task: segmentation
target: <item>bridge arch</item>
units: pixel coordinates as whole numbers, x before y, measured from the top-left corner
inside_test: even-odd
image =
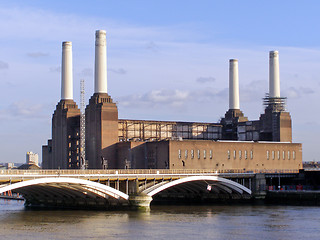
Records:
[[[143,191],[143,193],[148,195],[151,197],[161,192],[171,188],[177,188],[181,187],[185,189],[193,190],[202,189],[200,190],[206,189],[207,185],[212,186],[213,191],[222,191],[229,194],[236,193],[241,195],[246,194],[251,195],[252,191],[246,187],[238,183],[231,180],[216,176],[205,176],[192,176],[183,178],[169,182],[161,183],[155,185]],[[201,183],[197,185],[195,183]]]
[[[129,197],[128,195],[120,191],[108,186],[104,185],[100,183],[90,181],[76,178],[64,177],[51,177],[49,178],[42,178],[24,181],[5,186],[0,188],[0,193],[6,192],[11,190],[22,194],[26,200],[30,202],[35,201],[38,203],[44,202],[47,204],[55,198],[55,202],[60,202],[69,200],[85,202],[86,205],[90,200],[92,205],[97,203],[97,199],[100,200],[100,205],[104,200],[123,201],[127,201]]]

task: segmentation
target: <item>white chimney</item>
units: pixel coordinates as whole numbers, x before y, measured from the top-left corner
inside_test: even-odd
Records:
[[[230,59],[229,62],[229,109],[240,109],[239,96],[239,86],[238,67],[238,60],[234,59]]]
[[[107,93],[107,63],[106,42],[106,31],[102,30],[98,30],[96,31],[95,52],[95,93]]]
[[[270,51],[269,56],[269,97],[274,98],[279,98],[280,96],[280,85],[279,66],[279,56],[278,51]]]
[[[72,42],[63,42],[62,45],[62,58],[61,79],[61,98],[62,100],[73,99],[73,75],[72,70],[73,72],[72,65]]]

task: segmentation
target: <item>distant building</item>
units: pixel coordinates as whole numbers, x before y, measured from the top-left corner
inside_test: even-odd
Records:
[[[310,161],[306,162],[303,163],[303,168],[306,169],[320,169],[320,162]]]
[[[229,61],[229,108],[220,122],[214,123],[136,120],[119,119],[117,105],[107,92],[106,35],[105,31],[96,31],[95,82],[94,92],[85,110],[85,148],[87,164],[90,169],[126,169],[130,168],[141,169],[151,168],[158,169],[207,169],[221,171],[279,171],[296,171],[302,168],[302,143],[292,143],[292,127],[290,113],[286,111],[285,104],[286,98],[280,96],[279,60],[277,51],[270,51],[269,56],[269,92],[263,100],[265,110],[258,120],[248,120],[240,109],[238,69],[238,62],[235,58]],[[57,106],[52,118],[52,140],[48,140],[48,145],[43,146],[43,168],[79,169],[84,162],[80,158],[81,149],[79,143],[80,111],[73,99],[72,84],[73,86],[72,71],[71,43],[66,41],[63,45],[61,92],[61,99]]]
[[[15,164],[13,163],[5,163],[6,168],[9,169],[15,168]]]
[[[42,168],[49,169],[53,169],[52,162],[53,162],[52,159],[52,139],[50,139],[47,141],[47,145],[43,145],[42,148]]]
[[[22,164],[22,165],[18,167],[18,169],[23,170],[39,170],[40,168],[38,165],[31,163],[28,164],[27,162],[26,164]]]
[[[38,158],[38,154],[36,153],[31,152],[27,152],[26,155],[26,164],[33,164],[39,166]]]

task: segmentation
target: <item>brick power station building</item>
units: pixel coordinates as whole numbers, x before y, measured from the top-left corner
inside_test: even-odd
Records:
[[[117,106],[107,91],[106,32],[99,29],[96,33],[95,52],[95,91],[85,109],[85,149],[81,138],[80,121],[80,111],[77,105],[73,100],[72,47],[71,42],[63,42],[62,57],[61,100],[57,105],[52,118],[52,137],[42,149],[43,163],[43,168],[52,169],[77,169],[86,167],[92,169],[204,169],[228,172],[239,171],[295,171],[302,168],[302,144],[292,142],[291,115],[285,108],[285,99],[280,96],[279,60],[277,51],[270,51],[269,82],[269,92],[264,99],[265,110],[258,120],[248,120],[240,110],[239,97],[238,60],[230,59],[229,80],[229,109],[222,120],[217,123],[134,120],[119,119]]]

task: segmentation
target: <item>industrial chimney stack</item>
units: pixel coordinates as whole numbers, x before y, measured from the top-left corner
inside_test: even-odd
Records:
[[[106,31],[102,30],[98,30],[96,31],[95,52],[95,93],[107,93],[107,66],[106,45]]]
[[[106,32],[105,30],[97,30],[95,34],[95,76],[94,93],[90,100],[85,110],[86,128],[85,133],[86,151],[86,157],[88,161],[88,168],[95,169],[117,168],[117,153],[116,144],[118,141],[118,111],[117,106],[107,91],[107,65]]]
[[[79,151],[77,142],[79,141],[79,135],[78,137],[80,118],[80,111],[73,99],[73,79],[72,56],[72,43],[68,41],[62,43],[62,52],[61,75],[61,98],[57,105],[52,117],[52,137],[51,146],[46,159],[43,164],[43,168],[56,169],[58,168],[63,169],[75,169],[79,168]],[[75,154],[70,155],[70,152],[74,152]]]
[[[229,64],[229,109],[240,109],[239,98],[239,86],[238,67],[238,60],[234,59],[230,59]]]
[[[248,121],[248,120],[240,109],[239,91],[239,87],[238,64],[238,59],[230,59],[229,62],[229,109],[226,113],[224,118],[222,118],[220,122],[223,126],[222,133],[222,140],[238,140],[238,126],[240,122]]]
[[[73,87],[72,58],[72,42],[62,42],[62,58],[61,79],[61,100],[73,100]]]
[[[269,97],[272,98],[280,98],[280,85],[279,66],[279,55],[278,51],[270,51],[269,54]]]

